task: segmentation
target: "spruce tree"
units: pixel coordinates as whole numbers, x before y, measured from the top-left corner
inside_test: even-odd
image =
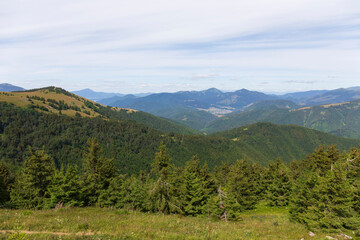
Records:
[[[183,181],[180,190],[181,207],[184,213],[185,214],[194,216],[204,214],[208,211],[207,206],[208,201],[211,193],[214,193],[215,188],[212,182],[212,180],[208,174],[207,166],[201,167],[199,158],[195,154],[191,160],[186,163],[183,173]]]
[[[156,178],[150,190],[150,194],[152,205],[152,211],[159,211],[163,213],[177,212],[180,211],[179,205],[177,201],[174,197],[174,192],[175,188],[172,180],[173,168],[171,163],[171,159],[168,153],[165,145],[161,143],[158,152],[156,152],[155,157],[152,168],[152,172],[154,173]]]
[[[327,229],[331,231],[347,229],[356,229],[360,227],[359,214],[356,209],[357,205],[356,198],[356,189],[350,180],[348,171],[349,167],[346,162],[337,160],[329,170],[320,172],[315,169],[311,169],[306,171],[300,176],[295,185],[291,203],[290,214],[293,219],[302,223],[306,224],[309,229]]]
[[[32,150],[29,146],[29,155],[25,160],[23,172],[17,177],[14,188],[12,190],[10,195],[11,197],[11,201],[15,207],[20,208],[43,208],[44,204],[45,198],[49,197],[48,187],[51,183],[55,170],[54,164],[50,156],[46,154],[44,150]]]
[[[10,179],[10,170],[8,166],[9,165],[2,161],[0,161],[0,207],[8,201],[10,197],[9,189]]]
[[[233,195],[235,204],[236,211],[240,212],[246,210],[254,208],[256,204],[258,199],[257,194],[258,188],[256,180],[259,178],[256,176],[251,165],[247,161],[243,160],[238,160],[232,167],[230,173],[229,179],[226,185],[227,192]]]
[[[290,175],[289,171],[282,161],[278,158],[274,163],[269,163],[269,167],[267,173],[268,177],[267,178],[269,182],[267,188],[267,197],[270,206],[287,206],[289,202],[291,191],[292,184]]]
[[[56,172],[52,179],[52,181],[48,188],[49,193],[49,197],[46,201],[46,205],[48,208],[52,208],[59,204],[66,206],[71,206],[76,207],[83,206],[84,203],[82,197],[82,191],[81,187],[82,183],[80,176],[78,175],[78,171],[76,166],[69,166],[66,170],[62,169],[57,171]]]
[[[86,169],[83,190],[87,197],[86,202],[89,205],[96,203],[100,194],[108,188],[110,183],[115,175],[115,171],[114,160],[105,158],[101,155],[102,153],[102,149],[96,138],[91,138],[87,140],[88,149],[86,153],[85,151],[84,157],[85,171]]]
[[[346,155],[344,160],[346,165],[346,167],[348,170],[348,178],[354,189],[354,208],[357,213],[360,214],[360,147],[358,148],[352,148],[349,153],[350,154]]]

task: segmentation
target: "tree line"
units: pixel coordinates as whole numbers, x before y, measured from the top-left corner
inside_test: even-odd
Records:
[[[143,171],[138,174],[120,174],[116,169],[113,158],[104,157],[101,146],[96,138],[89,138],[82,159],[82,169],[75,165],[63,165],[57,168],[51,156],[46,153],[44,149],[34,149],[29,147],[23,167],[17,167],[4,162],[0,162],[0,203],[3,207],[23,209],[49,209],[59,207],[79,207],[92,206],[122,208],[145,212],[160,212],[166,214],[181,214],[187,216],[210,216],[226,220],[239,220],[241,212],[254,209],[259,201],[264,201],[271,206],[288,206],[291,219],[304,224],[311,230],[326,229],[331,231],[342,229],[360,229],[360,148],[354,148],[342,153],[334,146],[320,146],[299,163],[295,161],[286,166],[279,158],[265,167],[241,159],[233,163],[223,163],[210,171],[206,163],[202,165],[199,158],[196,154],[182,166],[175,166],[164,144],[160,144],[152,163],[150,172]]]

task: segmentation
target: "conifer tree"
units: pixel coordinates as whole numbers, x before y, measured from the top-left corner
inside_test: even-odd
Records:
[[[354,200],[353,198],[354,190],[346,177],[346,171],[341,163],[336,163],[332,170],[328,171],[326,175],[322,179],[321,185],[319,190],[320,194],[319,206],[318,207],[321,213],[320,218],[318,222],[321,228],[338,229],[357,229],[360,225],[360,220],[359,216],[355,212],[354,207]]]
[[[196,154],[191,160],[186,163],[183,173],[183,181],[180,190],[181,207],[184,213],[185,214],[194,216],[204,214],[208,211],[207,206],[208,201],[211,193],[214,193],[215,189],[212,180],[208,174],[207,166],[201,167],[199,158]]]
[[[8,186],[9,185],[10,171],[8,166],[5,162],[1,161],[0,162],[0,206],[7,202],[9,199],[10,198]]]
[[[49,208],[54,208],[57,204],[61,204],[65,206],[75,206],[73,207],[83,206],[84,203],[82,199],[82,191],[81,187],[82,183],[76,166],[69,166],[66,170],[62,169],[57,171],[53,177],[52,181],[48,188],[49,193],[49,197],[46,201],[46,206]]]
[[[107,191],[102,191],[98,199],[98,203],[100,207],[108,207],[123,208],[125,207],[127,191],[125,184],[126,178],[124,175],[119,175],[115,177],[110,181],[109,186],[106,190]]]
[[[168,153],[165,145],[161,143],[158,152],[156,152],[155,157],[152,168],[152,172],[156,175],[156,179],[150,191],[150,195],[152,204],[153,211],[159,211],[165,213],[176,212],[180,210],[180,209],[176,200],[174,197],[174,191],[175,189],[172,180],[173,167],[171,163],[171,159]]]
[[[49,155],[46,154],[44,150],[32,150],[29,146],[29,157],[25,160],[23,173],[19,176],[18,176],[14,187],[11,192],[11,200],[15,207],[22,208],[40,208],[44,207],[44,202],[45,198],[49,197],[48,187],[51,183],[55,171],[55,167],[53,162]]]
[[[293,219],[302,223],[306,224],[309,229],[327,229],[331,230],[340,229],[356,229],[360,227],[359,214],[356,209],[356,190],[349,180],[348,167],[345,162],[336,160],[333,166],[328,170],[324,172],[320,172],[315,169],[308,170],[302,174],[295,184],[291,202],[290,214]]]
[[[267,197],[270,206],[284,206],[288,205],[291,193],[292,182],[291,181],[290,174],[286,166],[282,162],[278,157],[275,162],[270,164],[267,172],[269,183],[267,187]]]
[[[87,140],[88,150],[84,155],[84,161],[86,173],[85,172],[84,188],[84,192],[87,197],[87,203],[90,205],[96,203],[100,194],[108,188],[110,183],[115,175],[115,168],[113,159],[109,159],[105,158],[101,155],[102,149],[96,138],[91,138]]]
[[[229,180],[226,186],[227,191],[232,194],[234,198],[234,202],[236,203],[236,211],[240,212],[246,210],[254,208],[258,198],[256,197],[257,191],[257,185],[256,181],[257,177],[253,171],[252,167],[247,161],[243,160],[239,160],[232,166],[230,174]]]
[[[308,170],[303,172],[301,176],[297,180],[293,187],[293,191],[291,196],[290,205],[290,210],[289,210],[291,218],[294,220],[307,225],[308,227],[311,226],[319,220],[318,210],[314,207],[318,205],[318,203],[320,196],[320,188],[321,180],[317,173],[310,170]]]
[[[308,156],[307,157],[302,163],[302,168],[305,169],[310,169],[314,171],[317,171],[320,176],[324,176],[327,172],[327,171],[332,169],[333,165],[340,159],[340,155],[338,150],[335,145],[331,145],[327,148],[324,147],[326,146],[321,146],[315,149],[313,153]]]
[[[354,208],[357,213],[360,214],[360,147],[356,148],[352,148],[349,153],[350,154],[346,155],[344,160],[346,165],[346,167],[348,170],[348,178],[354,189]]]

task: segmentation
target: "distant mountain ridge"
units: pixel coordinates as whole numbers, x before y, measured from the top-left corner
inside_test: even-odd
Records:
[[[349,88],[342,88],[329,91],[326,92],[322,94],[314,96],[303,101],[304,105],[308,106],[323,105],[328,104],[341,103],[350,101],[358,99],[360,99],[360,87],[353,87]]]
[[[0,86],[0,91],[5,92],[21,91],[24,91],[25,89],[21,87],[15,86],[11,84],[7,83],[1,83]]]
[[[294,124],[344,137],[355,138],[360,138],[360,99],[348,102],[315,106],[314,106],[291,109],[278,106],[254,108],[248,111],[239,112],[233,113],[217,119],[207,124],[204,131],[211,132],[222,131],[258,122],[271,122],[277,124]]]
[[[127,97],[113,97],[114,102],[111,102],[111,99],[104,99],[99,101],[99,103],[116,107],[130,108],[150,113],[177,121],[187,126],[197,129],[202,129],[208,122],[217,118],[217,116],[227,114],[240,109],[259,100],[272,100],[277,99],[277,97],[254,91],[243,89],[233,92],[223,92],[215,88],[211,88],[203,91],[181,91],[173,93],[163,93],[153,94],[143,97]]]
[[[80,90],[74,91],[71,92],[82,97],[89,99],[93,101],[99,102],[101,100],[110,99],[114,99],[113,101],[116,101],[118,99],[122,99],[122,97],[132,96],[141,97],[146,96],[152,94],[150,93],[129,94],[116,93],[102,92],[98,92],[88,88]],[[110,101],[111,102],[112,102],[112,100]],[[105,104],[108,105],[110,104]]]
[[[149,112],[161,109],[165,107],[168,108],[178,107],[200,109],[214,113],[223,111],[225,113],[240,109],[251,103],[261,100],[272,100],[277,99],[277,97],[254,91],[250,91],[245,89],[238,90],[234,92],[227,92],[225,93],[215,88],[211,88],[203,91],[181,91],[173,93],[164,93],[152,94],[148,96],[130,99],[120,99],[110,104],[111,106],[122,107],[128,107],[139,110]],[[105,102],[102,99],[100,103]]]
[[[117,96],[123,97],[122,96],[126,95],[124,94],[119,93],[115,93],[97,92],[92,90],[88,88],[85,89],[84,89],[76,91],[72,91],[72,93],[73,93],[80,96],[91,100],[96,102],[102,99],[109,98]]]
[[[181,91],[173,93],[163,93],[153,94],[143,97],[130,96],[126,97],[115,96],[115,97],[98,101],[103,104],[118,107],[129,108],[151,113],[155,115],[171,119],[176,121],[184,125],[200,130],[206,131],[217,124],[212,124],[212,122],[216,122],[218,117],[223,117],[224,119],[231,118],[233,113],[241,111],[245,112],[251,110],[255,107],[259,111],[260,105],[265,105],[273,110],[276,104],[285,104],[291,109],[316,105],[316,103],[329,104],[339,102],[344,102],[360,98],[360,87],[353,87],[353,88],[329,90],[314,90],[290,93],[282,95],[270,95],[255,91],[251,91],[243,89],[232,92],[223,92],[215,88],[211,88],[203,91]],[[213,131],[225,130],[221,128],[210,130]],[[239,124],[235,124],[233,127],[239,126]]]

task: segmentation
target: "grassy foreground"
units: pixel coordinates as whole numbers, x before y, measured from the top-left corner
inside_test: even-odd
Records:
[[[204,217],[185,217],[178,215],[172,215],[150,214],[121,210],[101,208],[66,208],[55,210],[41,210],[37,211],[25,210],[12,210],[0,209],[0,239],[7,239],[16,235],[16,230],[18,235],[26,235],[24,239],[299,239],[325,239],[327,235],[342,239],[336,234],[316,233],[315,237],[309,237],[308,232],[303,225],[295,223],[289,221],[288,216],[287,208],[273,208],[261,205],[255,210],[243,213],[242,216],[243,221],[237,222],[226,222]],[[23,239],[21,238],[11,238],[14,239]]]

